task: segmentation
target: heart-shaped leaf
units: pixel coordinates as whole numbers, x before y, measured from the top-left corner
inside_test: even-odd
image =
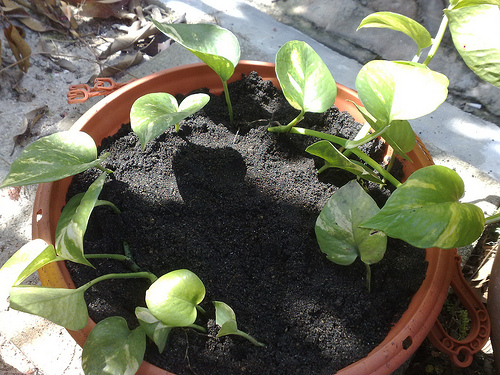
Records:
[[[7,176],[0,186],[0,187],[28,185],[54,181],[82,172],[101,163],[107,156],[107,154],[97,160],[97,148],[94,141],[91,136],[83,132],[77,131],[63,131],[39,139],[26,147],[16,160],[12,164],[9,172]]]
[[[363,222],[361,226],[365,228],[371,228],[385,232],[388,236],[401,239],[414,246],[422,248],[433,247],[450,248],[468,245],[477,239],[482,233],[484,226],[484,215],[478,207],[472,204],[458,202],[464,191],[464,183],[456,172],[446,167],[434,165],[419,169],[410,176],[406,182],[396,189],[378,214]]]
[[[455,47],[469,68],[482,79],[500,88],[500,37],[500,10],[498,6],[494,5],[478,5],[476,6],[469,6],[453,10],[446,10],[445,13],[449,21],[449,27]]]
[[[362,20],[358,28],[358,30],[362,28],[370,28],[374,27],[379,28],[386,28],[401,32],[407,35],[414,40],[418,47],[418,51],[430,46],[432,43],[432,37],[425,27],[409,17],[397,13],[389,12],[377,12],[369,15]]]
[[[433,71],[421,64],[415,63],[374,60],[366,64],[359,72],[356,79],[356,86],[359,97],[368,112],[379,121],[381,126],[385,126],[395,120],[409,120],[423,116],[435,110],[447,97],[448,79],[442,74]]]
[[[203,299],[205,295],[205,288],[202,282],[196,274],[186,269],[180,269],[165,274],[152,284],[146,292],[146,304],[151,313],[166,326],[171,327],[182,327],[189,326],[195,322],[197,315],[197,306]]]
[[[382,259],[386,249],[387,239],[384,233],[364,228],[360,228],[359,224],[375,215],[380,210],[375,202],[354,179],[348,183],[334,193],[328,201],[318,217],[315,228],[318,243],[322,252],[326,254],[328,259],[338,264],[350,266],[359,255],[364,263],[369,265],[377,262]]]
[[[141,307],[136,307],[135,313],[138,320],[141,326],[144,330],[146,334],[157,346],[160,353],[164,351],[166,344],[171,328],[166,326],[153,315],[147,308]]]
[[[7,299],[11,287],[19,284],[34,272],[43,266],[54,261],[58,260],[53,246],[47,244],[43,239],[35,239],[26,244],[22,247],[13,255],[9,259],[0,269],[0,310],[2,309],[2,305]]]
[[[176,124],[182,120],[203,108],[209,102],[209,96],[201,93],[188,96],[178,105],[177,100],[171,95],[167,93],[151,93],[143,96],[136,100],[132,106],[130,116],[132,130],[139,136],[143,150],[148,142],[162,133],[168,128]]]
[[[130,331],[124,318],[120,317],[110,317],[101,321],[92,329],[84,345],[82,355],[82,367],[86,375],[135,375],[143,360],[146,347],[146,336],[141,326],[131,331]]]
[[[223,81],[227,81],[233,74],[240,57],[240,48],[239,43],[235,35],[228,30],[213,24],[163,24],[153,20],[152,21],[159,30],[177,42],[190,51],[204,62],[220,76]]]
[[[333,105],[336,97],[337,89],[335,81],[327,67],[319,56],[307,43],[300,41],[289,41],[280,48],[276,56],[276,74],[285,97],[290,104],[295,108],[304,112],[315,112],[320,113],[325,111]]]
[[[10,306],[17,310],[43,317],[70,330],[80,330],[84,328],[88,321],[88,316],[87,307],[84,298],[84,292],[87,288],[70,289],[20,285],[22,286],[15,286],[10,289]]]
[[[365,165],[359,162],[353,161],[344,156],[335,146],[328,141],[324,140],[315,143],[307,147],[305,151],[313,155],[323,158],[325,161],[325,165],[322,169],[331,167],[343,169],[352,173],[359,177],[376,183],[383,184],[383,181],[371,170]]]
[[[85,193],[78,194],[71,198],[65,206],[62,212],[56,228],[56,240],[55,242],[57,254],[67,260],[87,265],[92,266],[90,262],[84,257],[83,238],[86,231],[89,218],[98,200],[98,199],[108,173],[102,173],[100,177],[93,182]]]

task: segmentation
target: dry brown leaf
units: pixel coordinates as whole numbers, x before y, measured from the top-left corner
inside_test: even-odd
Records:
[[[10,18],[14,18],[20,21],[26,26],[31,29],[38,32],[44,32],[53,30],[55,29],[32,17],[24,8],[9,0],[3,0],[4,6],[1,8],[4,13],[9,15]]]
[[[50,19],[54,23],[63,27],[66,29],[70,29],[71,27],[70,22],[66,16],[65,16],[60,8],[57,4],[58,3],[53,1],[37,0],[29,0],[33,5],[33,7],[37,12]],[[54,2],[54,4],[50,3]]]
[[[80,14],[83,16],[99,18],[108,18],[115,15],[125,7],[130,0],[68,0],[68,4],[69,3],[75,6],[81,6],[82,11]]]
[[[139,64],[143,60],[143,56],[141,52],[138,52],[134,55],[129,55],[123,59],[120,63],[116,64],[105,69],[97,76],[99,77],[111,77],[126,70],[128,68],[135,65]]]
[[[42,117],[48,112],[48,106],[44,106],[35,109],[25,114],[23,122],[23,126],[24,130],[23,133],[17,135],[13,137],[14,145],[14,149],[16,146],[20,146],[24,147],[31,136],[31,132],[33,127],[40,119]]]
[[[10,48],[18,63],[19,68],[26,73],[30,65],[29,59],[31,55],[31,49],[27,42],[22,38],[25,34],[23,29],[16,27],[9,23],[9,27],[4,28],[4,34],[8,42]]]
[[[158,30],[152,22],[148,22],[145,26],[138,30],[130,32],[129,34],[116,38],[105,51],[100,54],[99,59],[104,59],[112,55],[117,52],[125,49],[133,45],[138,41],[146,38],[158,32]]]

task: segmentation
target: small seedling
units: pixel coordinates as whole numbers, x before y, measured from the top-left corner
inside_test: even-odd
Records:
[[[336,84],[334,79],[327,67],[319,56],[307,43],[300,41],[289,41],[280,48],[276,56],[276,74],[282,90],[285,97],[292,107],[300,111],[296,118],[287,125],[283,127],[271,128],[268,130],[278,132],[288,132],[294,126],[303,119],[306,112],[322,113],[331,107],[335,102],[337,90]]]
[[[147,143],[162,133],[170,127],[175,125],[176,131],[179,132],[179,122],[189,116],[201,110],[208,102],[210,98],[207,94],[194,94],[187,96],[179,105],[174,96],[167,93],[150,93],[139,98],[133,103],[130,114],[131,125],[132,129],[139,137],[143,150],[145,149]]]
[[[156,21],[152,20],[156,27],[163,33],[187,49],[207,64],[210,68],[216,72],[221,79],[231,122],[234,116],[227,85],[227,81],[231,78],[238,63],[240,58],[240,46],[238,40],[234,34],[228,30],[213,24],[163,24]]]
[[[256,346],[265,346],[264,344],[258,341],[248,334],[242,331],[237,328],[236,316],[233,310],[230,306],[223,302],[217,301],[213,301],[216,311],[216,324],[221,327],[217,336],[218,337],[229,335],[238,335],[244,337]]]

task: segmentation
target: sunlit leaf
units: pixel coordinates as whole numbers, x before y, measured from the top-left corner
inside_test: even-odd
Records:
[[[7,176],[0,186],[0,187],[28,185],[54,181],[82,172],[101,163],[108,156],[105,155],[98,159],[97,156],[97,148],[94,141],[91,136],[83,132],[77,131],[63,131],[39,139],[26,147],[16,160],[12,164],[9,172]]]
[[[197,275],[190,271],[185,269],[180,269],[165,274],[152,284],[146,292],[146,304],[151,313],[164,324],[169,327],[183,327],[191,325],[195,322],[197,315],[197,310],[196,306],[202,301],[205,295],[205,288],[202,282]]]
[[[337,89],[335,81],[327,67],[319,56],[307,43],[300,41],[289,41],[280,48],[276,56],[276,74],[285,97],[292,106],[297,109],[306,112],[315,112],[320,113],[325,111],[333,105],[336,97]]]
[[[233,74],[240,57],[240,48],[239,43],[235,35],[228,30],[213,24],[163,24],[156,21],[152,20],[156,27],[162,32],[189,50],[204,62],[220,76],[223,81],[227,81]]]
[[[384,184],[377,175],[364,164],[349,159],[339,152],[335,146],[328,141],[324,140],[315,143],[307,147],[305,151],[313,155],[323,158],[325,161],[325,168],[331,168],[331,167],[343,169],[352,173],[358,177],[366,179],[366,180],[382,184]]]
[[[43,266],[54,261],[58,260],[53,246],[47,244],[43,239],[36,239],[31,241],[22,247],[8,259],[6,263],[0,268],[0,304],[3,304],[7,299],[11,287],[19,284],[34,272]]]
[[[86,375],[135,375],[142,362],[146,348],[146,336],[141,326],[131,331],[128,327],[126,320],[121,317],[108,317],[97,324],[90,333],[84,345],[82,355],[82,367]]]
[[[385,253],[387,241],[385,234],[381,232],[359,227],[359,224],[375,215],[380,210],[375,202],[354,179],[348,183],[334,193],[320,213],[316,222],[315,230],[318,243],[322,252],[326,254],[328,259],[338,264],[349,265],[359,256],[363,262],[369,265],[380,261]]]
[[[491,5],[500,6],[500,0],[453,0],[449,2],[452,5],[452,9],[457,9],[465,7],[480,5],[485,5],[489,4]]]
[[[456,172],[446,167],[433,165],[418,170],[411,175],[405,183],[396,189],[380,212],[362,223],[362,227],[375,229],[385,232],[388,236],[401,239],[417,247],[424,248],[431,247],[452,248],[468,245],[477,239],[481,234],[484,228],[484,215],[478,207],[472,204],[458,202],[464,192],[464,183]]]
[[[210,97],[206,94],[193,94],[187,97],[178,105],[177,100],[171,95],[167,93],[151,93],[143,96],[136,100],[132,106],[130,116],[132,130],[139,136],[143,150],[148,142],[162,133],[168,128],[176,124],[180,121],[198,111],[208,103]]]
[[[449,82],[445,75],[432,71],[422,64],[415,63],[374,60],[366,64],[360,71],[356,79],[356,87],[360,99],[368,112],[381,122],[381,126],[385,126],[395,120],[408,120],[417,118],[432,112],[446,99],[448,92],[447,88]]]
[[[477,6],[469,6],[453,10],[446,10],[445,13],[449,20],[449,27],[455,47],[469,68],[482,79],[500,88],[500,10],[498,6],[494,5],[479,5]]]
[[[88,316],[87,307],[84,298],[84,292],[86,288],[71,289],[21,285],[10,288],[10,306],[17,310],[43,317],[70,330],[80,330],[84,328],[88,321]]]
[[[358,28],[358,30],[362,28],[369,28],[373,27],[380,28],[386,28],[401,32],[412,38],[418,46],[419,51],[424,48],[429,47],[432,43],[432,37],[425,27],[412,19],[401,14],[390,12],[377,12],[369,15],[362,20]]]

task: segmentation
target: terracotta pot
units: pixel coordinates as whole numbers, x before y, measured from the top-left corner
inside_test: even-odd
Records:
[[[455,249],[447,250],[433,248],[426,251],[426,258],[429,263],[426,277],[422,285],[413,298],[408,309],[393,327],[384,341],[363,359],[341,370],[338,374],[349,375],[390,374],[407,360],[433,328],[444,303],[453,275],[457,275],[456,261],[458,256]],[[125,123],[129,122],[129,112],[133,102],[142,95],[153,92],[186,93],[201,87],[207,87],[215,94],[222,94],[223,90],[219,77],[202,62],[162,71],[132,82],[121,88],[95,105],[76,122],[72,129],[84,131],[91,135],[98,144],[105,137],[113,134]],[[55,230],[71,178],[51,183],[39,184],[34,206],[33,223],[33,238],[41,238],[50,243],[54,243]],[[63,261],[47,265],[38,272],[44,286],[75,288]],[[239,79],[242,73],[256,72],[266,80],[270,80],[278,87],[274,64],[261,62],[243,61],[238,65],[231,81]],[[360,122],[365,122],[352,103],[346,100],[351,100],[360,104],[356,92],[338,84],[338,92],[335,104],[339,109],[348,111]],[[404,162],[405,175],[409,176],[416,169],[433,164],[430,155],[419,142],[409,155],[413,162]],[[481,304],[471,303],[474,309],[481,311],[481,320],[472,324],[480,327],[481,335],[473,338],[474,344],[480,348],[489,335],[489,322],[484,308]],[[89,319],[89,324],[81,331],[70,333],[79,344],[83,345],[88,334],[95,324]],[[171,374],[144,361],[137,374]],[[473,350],[468,350],[462,354],[471,355]]]

